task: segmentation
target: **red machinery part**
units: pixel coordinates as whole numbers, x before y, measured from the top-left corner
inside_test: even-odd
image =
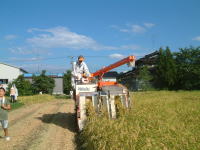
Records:
[[[115,63],[101,69],[91,74],[91,77],[94,77],[99,76],[99,80],[101,80],[104,73],[105,73],[111,70],[127,63],[135,61],[135,56],[128,56],[128,57],[121,60]]]
[[[117,83],[118,82],[108,81],[102,81],[102,80],[104,73],[105,73],[113,69],[123,65],[127,63],[134,62],[135,60],[135,56],[129,56],[115,63],[101,69],[91,74],[91,76],[92,78],[98,76],[99,81],[98,83],[98,87],[101,88],[103,86],[116,85]]]

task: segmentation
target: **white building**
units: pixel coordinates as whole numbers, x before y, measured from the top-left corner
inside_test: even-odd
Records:
[[[0,62],[0,84],[2,84],[4,88],[7,88],[8,83],[12,82],[14,79],[18,78],[18,76],[23,74],[28,72],[22,69],[11,65],[5,64]]]

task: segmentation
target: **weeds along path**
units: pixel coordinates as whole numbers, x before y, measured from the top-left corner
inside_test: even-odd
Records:
[[[44,103],[31,105],[28,107],[21,108],[9,113],[10,122],[9,133],[11,137],[11,141],[7,142],[0,138],[0,145],[1,145],[0,149],[13,150],[11,149],[22,150],[28,149],[41,150],[71,150],[75,149],[74,139],[76,132],[75,133],[76,127],[74,115],[74,105],[72,100],[55,100],[55,101]]]

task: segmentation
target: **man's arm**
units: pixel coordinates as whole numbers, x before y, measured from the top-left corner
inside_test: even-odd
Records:
[[[3,108],[1,109],[10,110],[11,108],[11,106],[9,101],[5,101],[7,102],[4,104],[3,103],[1,107]]]
[[[86,64],[87,63],[82,64],[85,66],[83,66],[85,74],[89,77],[90,75],[89,69],[88,68]]]
[[[1,107],[6,110],[10,110],[11,108],[10,104],[6,105],[5,107],[4,103]]]
[[[78,74],[77,76],[76,62],[73,62],[72,67],[72,72],[71,73],[73,77],[77,78]]]

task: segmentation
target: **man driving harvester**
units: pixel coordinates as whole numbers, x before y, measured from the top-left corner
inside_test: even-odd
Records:
[[[90,73],[88,68],[85,62],[83,61],[85,60],[83,56],[81,54],[78,58],[78,59],[74,64],[73,62],[72,75],[72,85],[74,89],[75,87],[75,83],[77,82],[81,82],[85,80],[83,79],[88,79],[86,78],[90,77]]]
[[[79,59],[75,62],[73,62],[72,67],[72,80],[71,84],[72,82],[73,92],[73,98],[76,99],[75,96],[76,98],[76,83],[87,83],[88,81],[88,77],[90,77],[90,75],[91,75],[87,66],[85,62],[83,61],[85,60],[83,56],[81,55],[77,58]],[[75,103],[76,103],[75,105],[77,104],[77,100]]]

